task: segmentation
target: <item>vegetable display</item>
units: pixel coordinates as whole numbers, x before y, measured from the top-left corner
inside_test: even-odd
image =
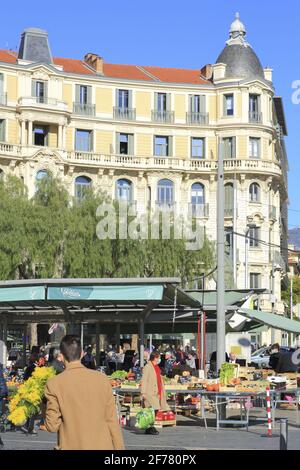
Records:
[[[127,377],[128,373],[128,372],[120,370],[121,371],[116,371],[111,374],[110,378],[113,379],[125,379]]]
[[[235,370],[235,365],[233,364],[228,363],[224,363],[221,365],[220,374],[220,381],[222,385],[228,385],[233,378],[234,378]]]

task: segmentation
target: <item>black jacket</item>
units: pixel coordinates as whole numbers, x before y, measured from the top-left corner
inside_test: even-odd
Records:
[[[278,351],[277,353],[270,354],[269,365],[271,369],[276,371],[277,366],[279,361],[280,354]]]
[[[293,363],[292,358],[293,354],[292,352],[289,352],[285,353],[280,353],[279,356],[278,365],[277,363],[276,371],[277,373],[296,372],[298,371],[298,365]]]

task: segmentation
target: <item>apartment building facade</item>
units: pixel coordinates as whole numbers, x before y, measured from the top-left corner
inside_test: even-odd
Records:
[[[224,159],[225,181],[225,224],[229,255],[232,259],[234,281],[238,288],[265,288],[273,291],[273,295],[262,296],[261,308],[271,310],[276,302],[276,311],[282,313],[281,288],[282,259],[287,253],[287,158],[284,141],[287,132],[282,100],[275,95],[271,69],[264,69],[255,53],[246,40],[246,28],[237,16],[230,29],[230,37],[216,62],[194,70],[129,65],[107,64],[98,54],[89,53],[81,60],[52,57],[47,32],[37,29],[28,29],[22,34],[19,52],[0,50],[0,168],[2,175],[13,174],[23,179],[28,188],[29,196],[33,197],[37,181],[49,174],[61,179],[71,194],[79,200],[89,184],[104,191],[113,198],[135,202],[138,212],[145,208],[190,211],[199,219],[210,239],[216,241],[216,210],[218,153],[221,142]]]

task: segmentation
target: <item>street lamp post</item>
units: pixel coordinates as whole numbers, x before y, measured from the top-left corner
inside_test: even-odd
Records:
[[[224,173],[223,150],[223,143],[221,138],[219,136],[218,151],[218,172],[217,195],[217,349],[216,353],[217,365],[217,373],[220,369],[225,360],[225,303],[224,299],[225,295],[225,256],[224,252],[225,244],[224,235],[225,237],[224,224],[224,198],[225,194],[224,187]]]

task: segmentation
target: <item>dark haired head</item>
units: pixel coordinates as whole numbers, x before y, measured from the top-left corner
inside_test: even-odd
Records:
[[[60,346],[60,350],[63,356],[67,362],[71,362],[75,361],[80,360],[82,351],[81,345],[81,341],[79,337],[74,335],[65,335],[61,341]]]
[[[152,361],[156,358],[160,357],[160,353],[156,351],[153,351],[150,355],[150,361]]]

